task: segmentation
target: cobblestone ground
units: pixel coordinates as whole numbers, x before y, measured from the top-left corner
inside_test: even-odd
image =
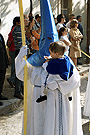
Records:
[[[17,110],[11,113],[7,114],[4,116],[0,117],[0,135],[21,135],[22,130],[22,126],[23,112],[23,107],[22,107]]]
[[[22,107],[17,110],[11,113],[9,113],[5,115],[0,117],[0,135],[21,135],[22,127],[23,111],[23,107]],[[82,118],[82,123],[83,127],[84,135],[90,135],[89,128],[89,118],[84,116],[83,113],[84,104],[85,100],[85,93],[87,84],[88,76],[88,72],[84,74],[84,76],[81,75],[81,85],[80,89],[81,97],[81,102]]]

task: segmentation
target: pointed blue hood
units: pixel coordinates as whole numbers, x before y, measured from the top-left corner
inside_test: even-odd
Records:
[[[27,61],[32,65],[35,66],[41,66],[45,60],[44,61],[44,56],[48,56],[50,55],[49,48],[51,42],[54,42],[59,41],[57,29],[56,28],[54,19],[51,7],[49,0],[40,0],[41,17],[41,32],[39,44],[39,51],[35,53],[31,56],[29,57]]]

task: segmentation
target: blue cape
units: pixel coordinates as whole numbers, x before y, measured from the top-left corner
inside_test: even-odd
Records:
[[[46,69],[49,74],[55,74],[53,75],[59,74],[61,78],[67,81],[72,75],[73,74],[73,70],[74,66],[71,64],[70,59],[66,56],[63,58],[52,59],[52,60],[48,62],[48,67],[47,65]]]

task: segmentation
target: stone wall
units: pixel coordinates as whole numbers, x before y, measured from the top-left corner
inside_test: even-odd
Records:
[[[6,43],[8,37],[8,33],[10,32],[13,22],[13,18],[16,16],[20,16],[19,15],[18,0],[0,0],[0,17],[2,21],[1,28],[0,27],[0,31],[3,35]],[[52,9],[56,17],[60,12],[60,0],[58,0],[54,1],[50,0],[51,2]],[[40,13],[40,1],[38,0],[33,0],[33,13],[34,17],[37,13]],[[22,0],[23,4],[23,10],[24,14],[26,14],[27,14],[27,16],[30,11],[30,0]]]

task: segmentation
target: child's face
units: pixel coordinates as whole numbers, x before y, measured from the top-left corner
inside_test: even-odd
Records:
[[[75,27],[77,28],[78,27],[78,23],[75,23]]]
[[[67,31],[65,29],[62,33],[63,36],[67,35]]]
[[[57,53],[52,52],[49,48],[50,54],[50,56],[53,58],[51,59],[55,59],[58,58],[59,54]]]

